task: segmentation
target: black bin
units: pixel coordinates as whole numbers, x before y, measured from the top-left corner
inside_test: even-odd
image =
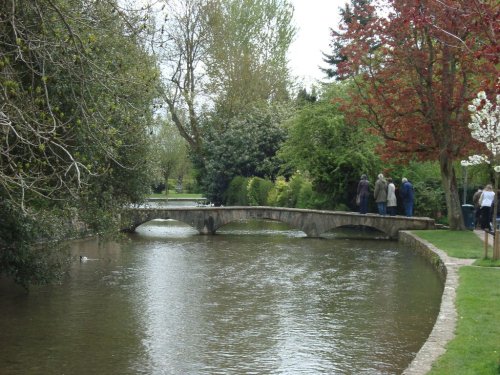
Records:
[[[474,229],[475,225],[475,213],[474,206],[469,204],[465,204],[461,206],[462,208],[462,213],[465,227],[469,229]]]

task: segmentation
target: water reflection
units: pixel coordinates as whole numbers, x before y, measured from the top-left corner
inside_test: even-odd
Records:
[[[405,368],[430,332],[438,310],[442,286],[435,272],[419,257],[398,247],[396,242],[340,239],[310,239],[280,223],[268,222],[233,223],[221,229],[216,236],[203,236],[183,223],[162,220],[140,226],[125,244],[84,241],[75,243],[74,255],[85,254],[100,261],[75,264],[70,280],[60,287],[39,289],[27,297],[7,297],[0,308],[0,344],[5,350],[0,355],[0,368],[6,373],[28,373],[185,374],[398,374]]]

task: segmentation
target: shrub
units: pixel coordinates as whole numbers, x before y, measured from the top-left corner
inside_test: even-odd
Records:
[[[236,176],[238,177],[233,178],[229,185],[228,189],[225,193],[225,205],[232,205],[247,206],[248,202],[247,187],[250,179],[240,176]]]
[[[313,208],[313,202],[314,194],[312,184],[309,180],[304,180],[301,181],[301,182],[298,194],[296,206],[294,207],[301,208]]]
[[[435,218],[446,213],[446,202],[445,195],[440,183],[435,183],[427,181],[428,182],[418,182],[414,183],[415,195],[415,212],[416,216],[425,216]]]
[[[267,201],[269,205],[279,207],[286,207],[286,203],[288,199],[288,183],[284,177],[280,176],[276,180],[273,187],[269,192]]]
[[[299,173],[295,173],[290,179],[289,184],[289,190],[288,203],[287,207],[298,207],[302,186],[308,182],[306,178]]]
[[[247,187],[248,200],[248,204],[252,206],[263,206],[267,205],[267,198],[270,192],[273,187],[273,182],[258,177],[254,177],[249,180]]]

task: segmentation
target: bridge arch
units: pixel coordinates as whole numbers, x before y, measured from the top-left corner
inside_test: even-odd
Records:
[[[280,215],[279,211],[273,210],[274,211],[258,210],[244,210],[236,214],[238,215],[223,215],[217,223],[216,231],[225,226],[231,223],[239,221],[252,220],[270,220],[287,224],[291,228],[301,231],[303,231],[301,227],[297,225],[297,222],[293,220],[287,215]]]

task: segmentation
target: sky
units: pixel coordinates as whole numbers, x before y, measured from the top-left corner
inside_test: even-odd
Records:
[[[289,50],[289,55],[290,67],[293,75],[298,77],[308,87],[317,80],[321,80],[325,78],[324,73],[320,71],[319,66],[326,67],[322,59],[322,52],[330,53],[331,49],[329,45],[331,41],[330,28],[337,28],[339,17],[339,7],[344,6],[347,0],[290,0],[295,9],[294,13],[295,25],[298,28],[296,37]]]

